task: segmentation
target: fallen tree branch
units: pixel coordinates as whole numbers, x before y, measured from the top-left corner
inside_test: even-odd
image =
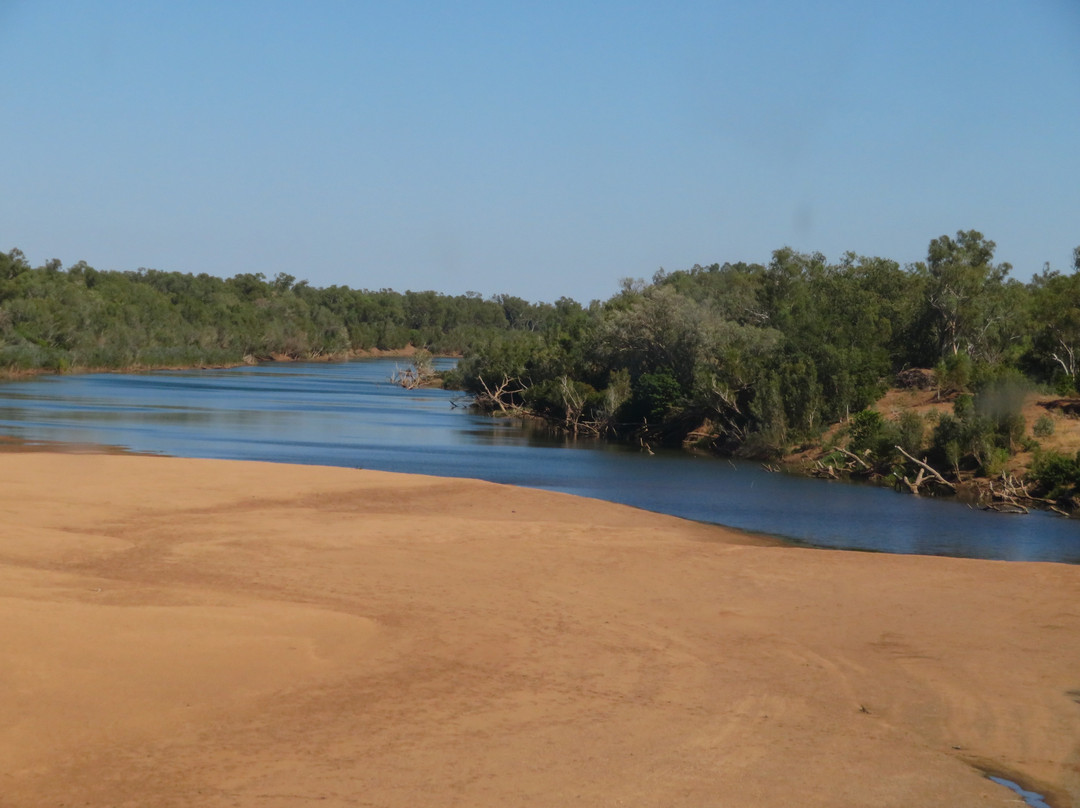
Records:
[[[478,396],[478,400],[482,399],[488,403],[493,410],[496,405],[505,415],[514,412],[520,412],[521,408],[513,402],[513,397],[525,392],[528,388],[522,383],[520,379],[503,374],[503,381],[492,389],[484,380],[482,376],[477,377],[484,390],[483,396]],[[516,388],[511,387],[516,383]]]
[[[908,486],[912,494],[917,495],[919,494],[919,489],[925,481],[925,469],[920,468],[914,482],[908,480],[906,475],[902,477],[902,481]]]
[[[865,470],[871,470],[872,468],[865,460],[854,453],[840,447],[835,447],[837,451],[854,460],[860,464]]]
[[[954,491],[956,490],[956,485],[948,481],[936,470],[925,462],[919,460],[911,455],[898,445],[894,447],[904,456],[925,470],[938,482]]]

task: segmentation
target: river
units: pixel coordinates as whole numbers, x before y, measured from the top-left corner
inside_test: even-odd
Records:
[[[560,439],[512,420],[481,415],[453,405],[461,395],[443,390],[406,391],[388,382],[396,361],[379,359],[340,363],[283,363],[231,369],[53,376],[0,383],[0,432],[23,440],[112,445],[135,451],[180,456],[330,465],[482,479],[600,498],[679,516],[775,535],[814,546],[1011,560],[1080,563],[1080,522],[1041,512],[1022,516],[983,512],[951,500],[914,497],[878,487],[825,481],[763,471],[759,466],[672,450],[650,454],[632,447],[598,441]]]

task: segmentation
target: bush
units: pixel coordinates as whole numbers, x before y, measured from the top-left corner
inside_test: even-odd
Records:
[[[1037,419],[1033,426],[1033,433],[1036,438],[1044,438],[1052,436],[1055,430],[1055,425],[1053,419],[1048,415],[1044,414]]]
[[[849,449],[853,451],[861,451],[873,447],[878,441],[884,426],[884,419],[880,412],[870,409],[865,409],[852,416],[848,429],[850,438]]]
[[[656,423],[663,421],[664,417],[673,409],[682,396],[682,389],[676,379],[668,372],[643,374],[633,383],[631,398],[627,405],[629,420],[637,422],[644,420]]]
[[[993,464],[992,454],[995,449],[1007,449],[991,420],[987,417],[974,414],[974,407],[959,408],[964,415],[942,414],[932,433],[931,446],[933,462],[942,463],[957,471],[963,468],[971,470],[983,469]]]
[[[1077,392],[1077,379],[1070,375],[1058,372],[1053,379],[1052,386],[1056,394],[1060,396],[1074,396]]]
[[[953,414],[959,419],[963,421],[969,419],[974,414],[975,410],[974,397],[970,394],[965,393],[958,396],[954,402],[953,409]]]
[[[1073,494],[1080,485],[1080,453],[1073,457],[1056,452],[1045,452],[1038,455],[1032,464],[1030,475],[1035,481],[1040,493],[1051,499],[1063,499]]]
[[[993,447],[986,452],[979,470],[979,474],[986,477],[995,477],[1001,474],[1011,455],[1007,449],[1000,447]]]
[[[598,402],[596,391],[586,383],[562,377],[558,379],[546,380],[528,389],[523,396],[525,403],[534,411],[568,423],[578,420],[596,406]]]
[[[23,343],[0,346],[0,367],[23,370],[43,368],[48,367],[52,358],[51,352],[33,343]]]
[[[878,463],[889,463],[896,454],[895,447],[898,443],[902,443],[902,428],[887,420],[876,410],[866,409],[853,416],[849,426],[849,447],[851,451],[864,453],[868,450],[872,459]],[[921,432],[921,418],[918,425]],[[921,443],[921,433],[917,441]],[[907,429],[912,430],[910,422]]]
[[[923,418],[916,412],[908,410],[902,413],[899,422],[899,444],[904,450],[913,455],[917,454],[922,448],[925,432],[925,424]]]
[[[950,356],[941,362],[935,369],[935,376],[941,392],[961,392],[970,389],[974,370],[971,358],[966,354],[961,353]]]

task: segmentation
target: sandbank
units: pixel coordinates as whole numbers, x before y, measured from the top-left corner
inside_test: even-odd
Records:
[[[816,550],[784,546],[733,531],[583,498],[472,481],[333,468],[90,454],[4,453],[0,466],[0,806],[470,806],[1017,806],[1017,795],[984,777],[996,772],[1044,794],[1058,808],[1080,803],[1080,568],[1063,564],[1014,563]]]

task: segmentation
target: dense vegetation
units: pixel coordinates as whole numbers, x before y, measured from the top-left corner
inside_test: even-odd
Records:
[[[787,248],[776,251],[768,264],[723,264],[654,275],[652,282],[625,282],[621,294],[547,330],[495,336],[460,362],[456,381],[493,409],[523,408],[541,414],[575,432],[612,433],[668,442],[704,441],[713,448],[758,456],[778,455],[800,443],[820,440],[828,424],[846,421],[842,444],[836,459],[900,481],[918,465],[896,448],[924,456],[945,473],[998,474],[1012,452],[1035,448],[1018,410],[1024,393],[1037,383],[1064,395],[1075,393],[1080,365],[1080,247],[1074,255],[1075,273],[1064,274],[1047,267],[1026,284],[1010,278],[1010,265],[994,262],[995,244],[974,230],[932,240],[926,261],[904,267],[888,259],[847,254],[838,263]],[[869,409],[901,371],[932,367],[940,396],[955,401],[954,412],[930,421],[913,413],[894,422]]]
[[[447,296],[431,292],[366,291],[337,286],[319,289],[284,273],[269,281],[261,274],[240,274],[226,280],[208,275],[142,270],[135,272],[99,271],[80,261],[64,271],[57,260],[32,269],[18,250],[0,254],[0,369],[10,371],[46,369],[187,366],[238,363],[250,359],[340,356],[372,348],[392,350],[412,345],[440,353],[457,354],[497,333],[518,329],[543,328],[565,303],[533,305],[507,294],[486,300],[475,294]]]
[[[488,409],[536,413],[572,431],[672,442],[700,439],[716,449],[766,456],[821,437],[829,424],[846,421],[844,450],[873,469],[913,469],[898,448],[923,456],[942,471],[996,473],[1010,453],[1033,445],[1018,410],[1018,392],[1038,383],[1064,394],[1075,393],[1080,372],[1080,247],[1070,274],[1046,268],[1025,284],[1009,277],[1011,266],[994,261],[995,244],[973,230],[933,239],[925,261],[903,267],[888,259],[847,254],[837,263],[786,248],[775,251],[769,264],[717,264],[655,275],[651,282],[625,281],[621,292],[606,302],[535,304],[517,298],[313,287],[288,275],[241,274],[229,279],[151,270],[128,272],[98,271],[81,262],[64,270],[56,260],[32,269],[17,250],[0,255],[0,367],[8,370],[218,364],[279,355],[297,358],[412,346],[465,356],[447,381],[468,391]],[[939,393],[955,400],[954,411],[931,422],[914,415],[894,422],[868,409],[901,371],[913,368],[935,368]],[[1046,455],[1036,463],[1059,494],[1080,480],[1077,460]]]

